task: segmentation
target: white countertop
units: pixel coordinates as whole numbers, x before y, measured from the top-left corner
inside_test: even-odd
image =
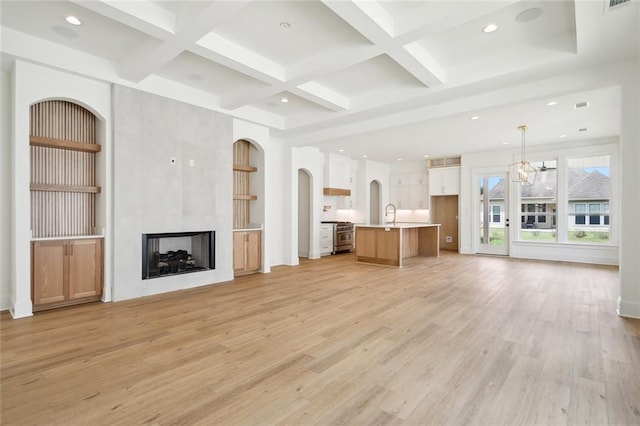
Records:
[[[356,227],[379,228],[387,228],[394,229],[392,228],[401,229],[411,228],[432,227],[437,227],[441,224],[421,223],[397,223],[394,225],[391,223],[388,224],[372,224],[368,225],[364,224],[359,224],[355,225]]]
[[[233,230],[234,232],[251,231],[258,231],[263,229],[262,224],[256,223],[248,223],[246,227],[242,228],[234,228]]]
[[[90,239],[103,238],[105,237],[102,235],[82,235],[80,236],[70,236],[52,237],[48,237],[32,238],[31,241],[45,241],[66,240]]]

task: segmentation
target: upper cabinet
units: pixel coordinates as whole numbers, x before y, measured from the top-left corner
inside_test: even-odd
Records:
[[[415,172],[413,173],[399,173],[390,175],[390,196],[389,201],[399,209],[429,209],[428,190],[428,182],[429,178],[427,172]]]
[[[338,155],[327,153],[329,154],[325,154],[324,175],[324,195],[330,196],[334,195],[343,196],[350,196],[351,194],[352,175],[351,168],[351,159]]]
[[[429,196],[452,195],[459,195],[460,177],[460,167],[458,166],[451,167],[433,168],[429,170]]]

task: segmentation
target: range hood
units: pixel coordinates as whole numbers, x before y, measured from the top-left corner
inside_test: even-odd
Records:
[[[324,189],[323,187],[323,195],[328,196],[351,196],[351,190],[349,189],[333,188],[329,187],[325,187]]]

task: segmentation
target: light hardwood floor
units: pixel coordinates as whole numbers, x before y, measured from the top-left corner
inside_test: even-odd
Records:
[[[116,303],[86,305],[40,313],[31,318],[12,321],[6,312],[2,314],[2,425],[112,425],[157,424],[162,425],[381,424],[640,424],[640,320],[622,319],[615,314],[618,273],[617,268],[443,253],[440,258],[411,258],[402,269],[354,263],[352,253],[303,262],[299,267],[276,267],[271,274],[244,276],[230,283]]]

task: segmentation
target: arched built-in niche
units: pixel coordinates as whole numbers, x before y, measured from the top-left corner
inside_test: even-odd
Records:
[[[33,238],[80,236],[92,235],[96,233],[96,199],[101,190],[96,178],[96,157],[101,150],[96,134],[97,120],[94,114],[81,106],[71,102],[58,100],[38,102],[30,107],[31,183],[31,229]]]
[[[263,250],[264,240],[263,227],[265,215],[264,153],[258,144],[246,139],[238,139],[233,146],[233,227],[234,231],[233,250],[233,268],[235,276],[258,272],[263,269]]]
[[[298,256],[301,257],[308,258],[311,250],[311,236],[312,190],[312,178],[309,172],[303,169],[299,169],[298,173]]]
[[[381,184],[376,180],[370,181],[370,199],[370,205],[369,220],[370,224],[380,224],[381,200]]]
[[[101,151],[98,135],[99,121],[92,112],[77,104],[62,100],[47,100],[30,105],[29,142],[30,146],[31,252],[32,288],[31,299],[35,311],[99,300],[103,292],[103,235],[96,228],[97,200],[102,188],[98,185],[97,156]]]

